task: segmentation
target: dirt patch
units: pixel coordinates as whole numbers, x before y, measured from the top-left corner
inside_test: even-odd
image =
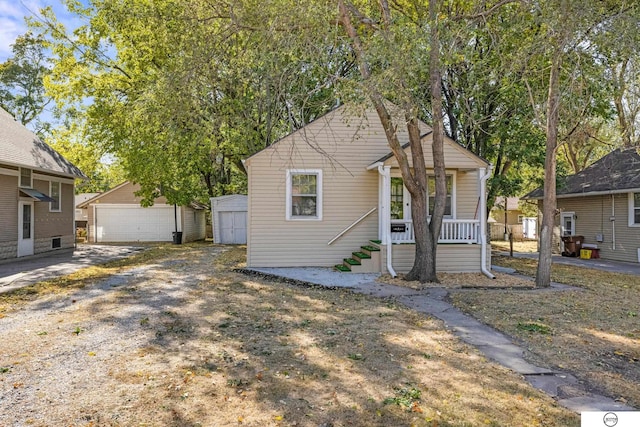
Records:
[[[521,241],[513,241],[513,252],[520,252],[533,253],[538,252],[538,247],[537,241],[533,240],[525,240]],[[509,252],[510,248],[510,242],[497,240],[492,240],[491,243],[492,250],[505,251]]]
[[[577,290],[560,292],[543,290],[522,292],[498,291],[489,293],[476,291],[452,292],[451,299],[461,309],[488,324],[522,341],[535,357],[533,362],[542,366],[570,371],[599,391],[631,406],[640,407],[640,308],[640,279],[636,276],[606,272],[574,266],[553,265],[552,280],[576,286]],[[519,258],[493,257],[494,264],[518,269],[523,274],[535,275],[537,261]]]
[[[446,330],[442,322],[406,309],[391,300],[383,300],[338,290],[301,287],[235,274],[230,269],[241,266],[245,255],[242,247],[227,251],[221,247],[203,244],[114,273],[110,276],[67,293],[42,294],[7,311],[0,324],[3,343],[0,354],[0,425],[151,426],[397,426],[508,425],[579,426],[579,418],[524,382],[521,377],[485,359],[477,350],[464,344]]]
[[[442,287],[451,289],[531,289],[535,286],[532,280],[503,273],[494,273],[496,277],[492,279],[481,273],[438,273],[437,275],[439,282],[420,283],[419,281],[408,281],[403,278],[406,275],[400,274],[394,279],[389,275],[383,275],[377,280],[381,282],[410,288],[418,290],[426,289],[436,287]]]

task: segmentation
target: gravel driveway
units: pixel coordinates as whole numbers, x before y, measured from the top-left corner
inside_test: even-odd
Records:
[[[196,308],[198,300],[191,294],[200,282],[211,275],[211,259],[222,249],[212,247],[193,255],[128,270],[69,295],[43,298],[7,314],[0,322],[0,426],[107,425],[131,425],[135,420],[123,415],[131,402],[143,388],[153,386],[155,378],[141,374],[150,369],[149,363],[162,363],[170,368],[178,359],[189,360],[179,341],[168,340],[157,329],[147,327],[150,322],[170,328],[190,328],[171,321],[179,307],[181,316]],[[164,357],[151,362],[144,357],[152,348],[165,347]],[[147,414],[149,420],[154,414]]]

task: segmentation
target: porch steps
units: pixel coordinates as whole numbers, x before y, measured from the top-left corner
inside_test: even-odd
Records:
[[[351,257],[343,259],[343,263],[334,266],[334,269],[341,272],[365,273],[374,272],[380,272],[380,248],[376,246],[372,240],[372,244],[361,246],[359,251],[352,252]]]

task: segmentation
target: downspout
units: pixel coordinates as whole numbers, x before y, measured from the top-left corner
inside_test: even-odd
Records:
[[[486,276],[494,280],[496,276],[489,271],[486,266],[487,256],[487,220],[486,197],[486,182],[491,175],[492,167],[490,164],[488,169],[482,168],[479,169],[480,179],[480,228],[481,250],[481,272]],[[506,196],[505,198],[505,212],[506,210]]]
[[[390,194],[390,168],[379,164],[378,169],[379,174],[383,177],[382,201],[381,205],[382,221],[382,244],[386,246],[386,267],[389,273],[393,278],[397,277],[397,274],[393,268],[392,263],[392,247],[390,225],[390,212],[389,208]]]

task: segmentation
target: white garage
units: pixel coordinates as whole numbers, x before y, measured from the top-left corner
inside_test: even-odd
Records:
[[[97,242],[160,241],[172,241],[175,224],[174,207],[170,205],[155,205],[151,207],[142,207],[134,205],[99,205],[95,206],[95,217],[94,217]],[[180,223],[180,210],[178,210],[178,223]]]
[[[228,195],[212,198],[211,197],[212,220],[213,227],[214,243],[227,244],[247,244],[247,195]]]
[[[141,186],[128,181],[80,203],[76,207],[82,216],[87,217],[87,241],[92,243],[109,242],[162,242],[185,243],[206,239],[206,225],[207,205],[195,201],[183,206],[173,207],[164,196],[157,197],[151,207],[141,207],[141,198],[138,194]]]

